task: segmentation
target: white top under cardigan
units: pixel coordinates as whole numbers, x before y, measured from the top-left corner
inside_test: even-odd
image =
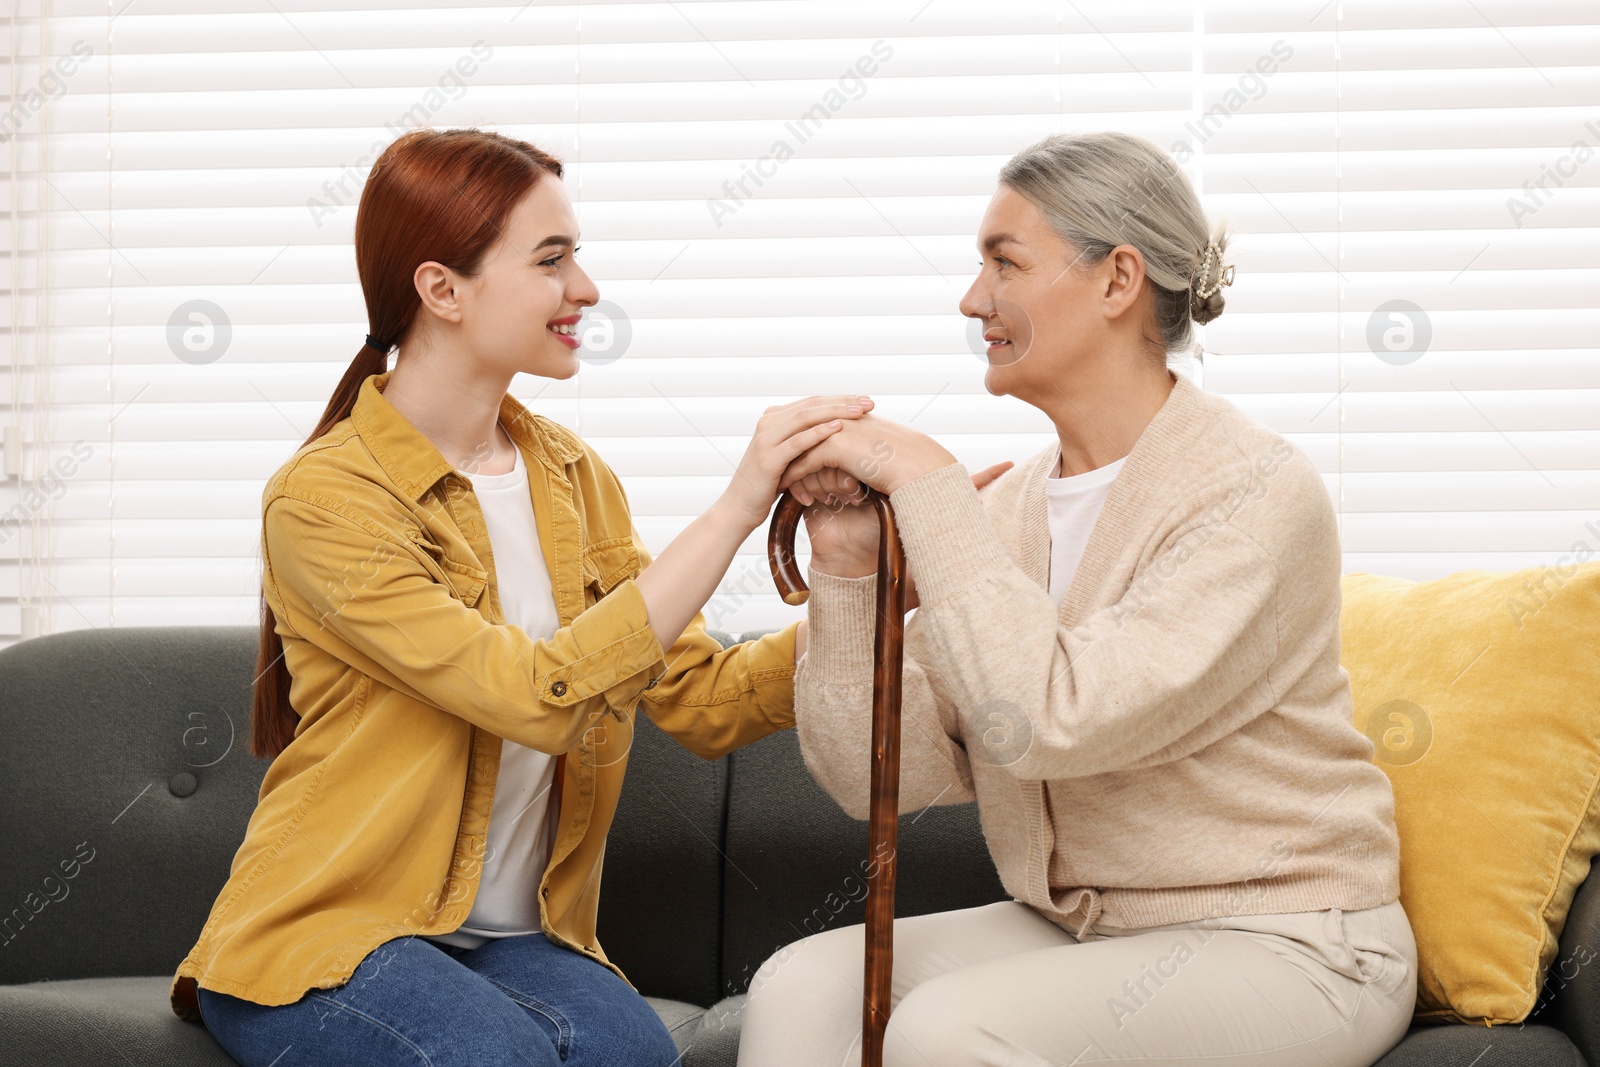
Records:
[[[430,936],[431,940],[473,949],[491,938],[542,931],[537,890],[549,858],[556,804],[551,804],[555,759],[550,755],[502,738],[502,752],[488,825],[485,857],[480,884],[470,913],[455,932]],[[532,638],[551,637],[560,627],[550,576],[538,537],[526,466],[520,449],[513,449],[515,465],[510,472],[498,475],[461,473],[469,480],[483,512],[491,546],[495,584],[507,624],[518,626]]]
[[[1051,540],[1051,554],[1049,576],[1049,596],[1058,606],[1072,579],[1113,481],[1126,461],[1125,457],[1090,471],[1066,477],[1047,476],[1045,480]]]

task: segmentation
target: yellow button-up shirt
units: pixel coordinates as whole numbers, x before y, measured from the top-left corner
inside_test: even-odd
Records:
[[[542,928],[549,938],[614,970],[595,936],[604,844],[621,788],[638,707],[687,749],[710,760],[793,723],[794,648],[798,624],[723,650],[698,613],[668,651],[661,649],[634,578],[650,562],[616,475],[585,441],[506,394],[498,415],[525,458],[539,538],[550,574],[561,627],[538,639],[504,621],[485,520],[469,482],[381,395],[392,371],[365,379],[350,416],[299,450],[270,479],[263,493],[263,585],[291,677],[290,702],[300,718],[292,742],[270,763],[231,871],[194,946],[178,968],[169,993],[175,1014],[198,1022],[197,985],[269,1006],[297,1001],[308,989],[340,986],[374,947],[399,936],[449,933],[468,916],[478,885],[503,738],[559,756],[559,829],[538,891]]]

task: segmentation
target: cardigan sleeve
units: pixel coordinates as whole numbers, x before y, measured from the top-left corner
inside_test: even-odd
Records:
[[[1069,627],[1059,623],[1057,606],[1003,549],[960,462],[921,475],[890,494],[910,567],[916,575],[928,648],[953,699],[959,707],[995,709],[1027,736],[1010,744],[1026,750],[994,763],[1020,779],[1068,778],[1148,766],[1184,758],[1274,705],[1269,673],[1278,653],[1276,564],[1273,555],[1231,520],[1198,520],[1174,530],[1135,576],[1127,596]]]
[[[795,718],[803,756],[816,781],[854,818],[867,819],[870,799],[871,727],[877,575],[851,579],[809,569],[808,644],[795,675]],[[955,704],[930,666],[918,608],[905,623],[902,672],[899,801],[900,813],[919,811],[929,806],[967,802],[975,799],[966,752],[961,744]]]

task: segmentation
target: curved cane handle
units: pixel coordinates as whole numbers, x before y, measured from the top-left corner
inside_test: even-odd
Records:
[[[798,565],[794,547],[799,523],[805,506],[786,490],[779,500],[769,526],[768,541],[769,566],[776,586],[786,604],[793,606],[805,605],[809,597],[809,588]],[[885,495],[867,487],[868,500],[877,510],[880,526],[879,578],[892,581],[894,589],[903,589],[905,568],[903,552],[899,548],[892,510]]]
[[[779,500],[769,527],[768,543],[769,565],[776,586],[786,604],[797,606],[805,604],[809,596],[809,588],[798,567],[794,549],[798,524],[805,506],[790,492],[785,491]]]

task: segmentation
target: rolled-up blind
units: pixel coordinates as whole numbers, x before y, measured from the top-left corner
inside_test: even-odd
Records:
[[[562,158],[583,234],[582,259],[606,302],[589,314],[586,364],[572,380],[514,379],[515,396],[582,434],[622,476],[647,546],[657,553],[724,489],[764,407],[813,393],[867,392],[883,415],[934,435],[972,470],[1044,448],[1054,429],[1037,409],[983,390],[983,360],[956,305],[976,271],[975,229],[1005,158],[1048,133],[1114,128],[1145,135],[1178,157],[1212,216],[1227,216],[1237,271],[1225,314],[1203,330],[1204,361],[1173,364],[1305,449],[1320,466],[1340,516],[1347,568],[1422,578],[1462,569],[1551,565],[1600,548],[1600,41],[1600,9],[1590,0],[1329,3],[681,2],[480,5],[164,0],[104,4],[34,0],[9,25],[9,107],[0,120],[12,204],[0,518],[0,646],[41,632],[119,625],[254,623],[258,602],[261,485],[306,436],[367,330],[350,241],[362,180],[380,148],[411,125],[488,127],[532,141]],[[802,617],[776,598],[756,530],[706,608],[707,624],[738,633]]]

